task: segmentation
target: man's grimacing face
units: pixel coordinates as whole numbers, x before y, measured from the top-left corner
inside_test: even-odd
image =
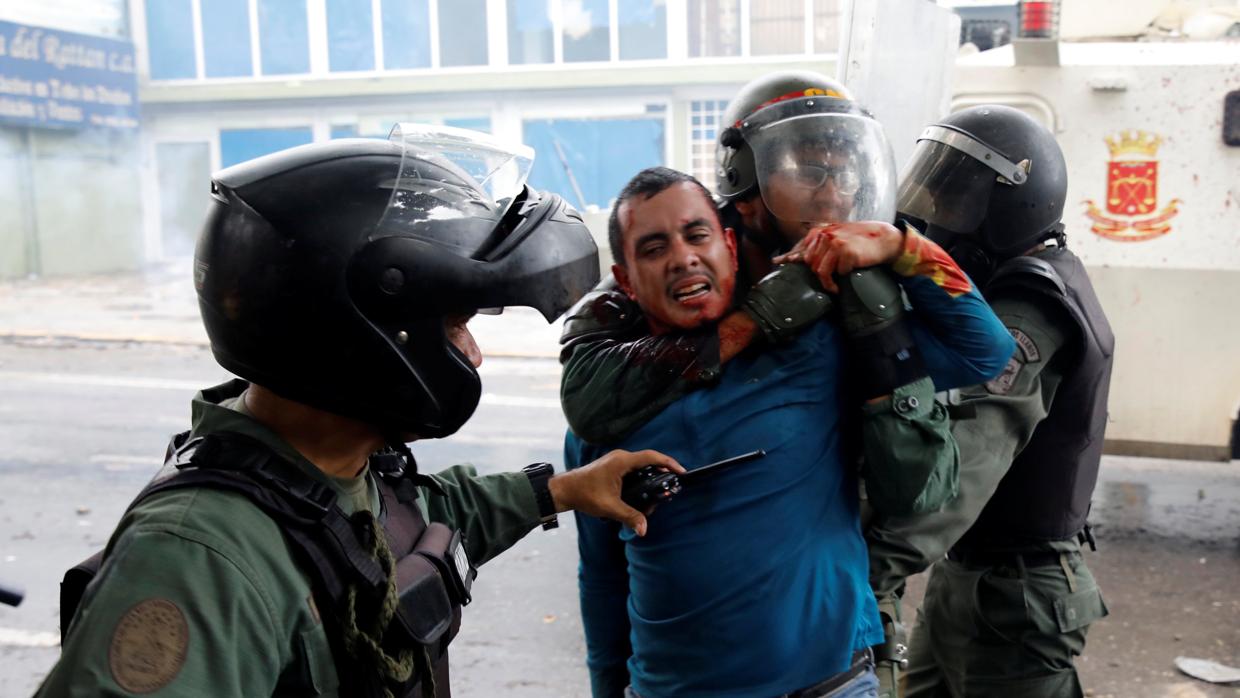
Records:
[[[737,262],[735,238],[732,231],[721,227],[713,202],[692,182],[678,182],[650,197],[637,196],[621,202],[618,217],[621,226],[625,265],[613,265],[613,272],[621,288],[642,307],[654,333],[660,333],[678,329],[692,329],[721,318],[730,306],[736,279]]]

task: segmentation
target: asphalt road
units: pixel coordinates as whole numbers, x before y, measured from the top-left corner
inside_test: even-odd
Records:
[[[160,345],[0,341],[0,583],[25,587],[27,600],[18,608],[0,607],[0,696],[28,696],[58,655],[58,582],[63,570],[101,547],[132,496],[158,468],[168,435],[187,427],[189,402],[195,390],[226,378],[204,349]],[[1108,459],[1095,508],[1105,535],[1100,552],[1089,556],[1113,615],[1095,626],[1081,667],[1092,696],[1237,696],[1240,688],[1209,686],[1177,674],[1170,661],[1180,654],[1240,665],[1240,536],[1240,481],[1235,466]],[[481,570],[464,628],[453,648],[453,695],[537,697],[588,695],[575,577],[575,534],[570,517],[562,517],[559,531],[534,533]],[[422,470],[430,471],[468,461],[484,473],[515,469],[537,460],[559,463],[564,423],[557,401],[558,368],[553,361],[496,359],[483,363],[484,399],[470,426],[448,440],[414,445]],[[911,583],[912,602],[920,596],[923,580]]]

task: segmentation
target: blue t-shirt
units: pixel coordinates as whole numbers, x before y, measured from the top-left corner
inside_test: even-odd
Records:
[[[617,447],[662,450],[689,468],[761,448],[767,457],[734,468],[685,491],[651,515],[647,537],[640,538],[610,522],[578,515],[583,610],[592,674],[626,659],[633,688],[645,698],[668,696],[772,696],[807,686],[846,669],[854,651],[884,640],[876,605],[869,588],[867,554],[859,523],[857,481],[843,454],[841,335],[831,324],[819,323],[788,346],[732,360],[716,386],[689,394],[665,410]],[[569,434],[566,460],[572,468],[601,456],[607,449],[585,444]],[[627,622],[619,622],[616,606],[627,599]],[[615,691],[596,686],[596,695]],[[625,637],[631,628],[632,654]]]
[[[618,524],[578,514],[581,602],[594,696],[618,696],[628,682],[644,698],[774,696],[811,685],[846,669],[854,652],[884,640],[876,605],[869,587],[867,551],[860,531],[858,485],[844,439],[855,432],[858,409],[845,393],[843,334],[834,325],[821,321],[788,345],[743,353],[727,364],[717,385],[685,395],[623,441],[608,447],[587,444],[569,433],[566,439],[566,464],[570,469],[594,460],[612,448],[653,449],[672,455],[688,469],[757,449],[766,450],[765,458],[735,467],[682,492],[651,515],[647,536],[639,538]],[[1001,368],[1013,351],[1012,340],[975,290],[955,298],[919,276],[903,284],[912,302],[922,310],[912,328],[935,385],[943,389],[985,381]]]

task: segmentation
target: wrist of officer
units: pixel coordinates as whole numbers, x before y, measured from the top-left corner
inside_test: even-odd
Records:
[[[562,478],[554,473],[554,467],[548,463],[536,463],[525,467],[521,470],[527,477],[533,490],[541,524],[544,530],[549,530],[558,526],[557,514],[567,510],[568,506],[562,506],[564,495],[562,487],[563,483],[555,483]]]

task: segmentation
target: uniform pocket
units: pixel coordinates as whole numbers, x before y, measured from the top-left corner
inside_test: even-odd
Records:
[[[1097,586],[1067,594],[1054,600],[1054,606],[1056,621],[1060,632],[1065,633],[1080,629],[1108,615],[1108,611]]]
[[[926,378],[896,389],[888,399],[863,406],[863,474],[869,499],[876,510],[888,516],[901,516],[936,511],[957,495],[959,478],[959,456],[956,442],[951,434],[946,409],[933,398],[933,383]]]
[[[974,594],[974,612],[981,626],[1003,642],[1018,646],[1020,637],[1030,626],[1030,612],[1025,582],[1020,579],[1001,576],[992,570],[988,570],[978,578]]]
[[[335,668],[335,664],[325,631],[321,625],[302,631],[299,637],[301,656],[301,676],[309,695],[322,696],[336,696],[339,685],[339,681]]]

